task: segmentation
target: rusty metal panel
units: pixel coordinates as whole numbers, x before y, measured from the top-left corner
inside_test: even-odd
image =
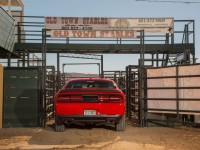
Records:
[[[16,68],[12,67],[14,68],[5,68],[4,75],[4,87],[3,108],[3,127],[34,127],[39,126],[40,100],[40,86],[39,82],[40,78],[40,73],[38,68]]]
[[[36,99],[34,98],[4,98],[4,113],[3,126],[4,128],[11,127],[37,127],[38,125],[38,104]]]

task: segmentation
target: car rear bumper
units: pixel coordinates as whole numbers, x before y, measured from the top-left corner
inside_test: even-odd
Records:
[[[65,123],[63,122],[72,123],[116,123],[120,121],[122,117],[121,115],[97,115],[91,116],[77,115],[63,116],[65,115],[60,115],[55,118],[58,120],[55,120],[59,123]]]

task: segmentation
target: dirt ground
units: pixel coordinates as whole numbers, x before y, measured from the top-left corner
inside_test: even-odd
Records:
[[[128,124],[125,132],[118,132],[114,131],[114,127],[110,126],[100,125],[94,127],[90,127],[82,125],[72,125],[65,130],[65,132],[55,132],[53,128],[54,124],[50,124],[45,128],[8,128],[0,129],[0,149],[20,149],[39,150],[58,149],[91,150],[95,149],[110,150],[200,150],[200,128],[184,127],[171,128],[165,127],[150,127],[146,128],[134,127]]]

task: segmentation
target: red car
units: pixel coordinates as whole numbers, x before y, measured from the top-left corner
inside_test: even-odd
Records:
[[[114,123],[117,131],[125,131],[125,96],[123,92],[117,86],[114,81],[106,79],[100,78],[84,78],[82,79],[77,79],[69,80],[63,87],[55,96],[55,129],[57,132],[61,132],[65,130],[65,123]]]

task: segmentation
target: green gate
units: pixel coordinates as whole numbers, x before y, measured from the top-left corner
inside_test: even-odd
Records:
[[[41,79],[41,69],[37,67],[25,68],[19,68],[12,67],[10,68],[5,68],[4,75],[4,88],[3,109],[3,126],[4,128],[9,127],[32,127],[41,126],[41,121],[42,107],[41,97],[40,90],[41,92],[41,87],[40,83]]]

